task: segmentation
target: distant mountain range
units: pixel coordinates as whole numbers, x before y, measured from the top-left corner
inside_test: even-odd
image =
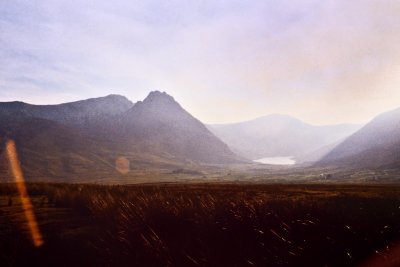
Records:
[[[350,135],[359,129],[361,125],[343,124],[337,125],[319,126],[311,125],[289,116],[274,114],[249,121],[231,124],[209,125],[208,128],[217,136],[231,147],[233,151],[248,158],[253,160],[267,157],[273,157],[290,156],[295,157],[297,162],[312,161],[316,161],[325,154],[329,152],[329,147],[337,143]]]
[[[57,105],[32,105],[21,102],[10,102],[0,103],[0,136],[3,143],[9,139],[15,139],[24,171],[34,180],[51,179],[57,180],[68,179],[77,179],[81,176],[91,176],[95,179],[118,175],[115,166],[115,162],[118,157],[126,157],[130,162],[131,168],[145,169],[169,166],[178,166],[186,164],[217,164],[246,162],[246,160],[236,155],[221,141],[210,132],[203,124],[188,113],[170,96],[165,93],[154,91],[149,94],[147,98],[134,104],[123,96],[113,95]],[[0,162],[0,172],[8,173],[7,163],[3,153]]]
[[[388,112],[378,116],[365,126],[346,124],[322,126],[311,125],[286,115],[271,115],[245,122],[230,124],[206,126],[187,112],[168,94],[153,90],[143,101],[133,103],[123,96],[113,95],[57,105],[33,105],[21,102],[0,102],[0,141],[1,145],[0,170],[0,177],[11,177],[4,150],[5,142],[10,139],[15,139],[23,170],[30,180],[65,181],[106,181],[110,179],[124,179],[124,174],[117,167],[119,159],[128,160],[130,173],[135,173],[139,176],[154,173],[168,171],[172,173],[200,173],[189,169],[193,166],[231,164],[250,164],[252,160],[267,157],[293,156],[298,163],[311,163],[318,167],[333,167],[356,168],[391,166],[400,166],[400,109]]]
[[[392,166],[400,167],[400,109],[396,109],[382,114],[376,117],[362,128],[358,131],[339,144],[334,148],[317,163],[318,166],[335,166],[359,168],[364,168],[368,167],[373,168],[377,167]]]

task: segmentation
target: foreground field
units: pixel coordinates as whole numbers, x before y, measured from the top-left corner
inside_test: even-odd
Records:
[[[41,247],[35,248],[32,243],[20,200],[14,184],[0,184],[0,266],[358,266],[400,266],[400,185],[273,185],[251,184],[172,184],[117,186],[50,184],[28,184],[29,192],[44,243]]]

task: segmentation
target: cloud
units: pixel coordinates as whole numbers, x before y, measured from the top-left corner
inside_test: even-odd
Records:
[[[3,63],[0,67],[0,100],[16,99],[38,103],[57,103],[113,93],[123,94],[135,101],[144,98],[150,89],[167,90],[187,109],[201,120],[208,122],[224,122],[242,120],[277,112],[293,115],[314,123],[356,122],[365,121],[380,112],[400,105],[399,80],[400,49],[397,45],[400,41],[400,3],[394,0],[380,1],[369,0],[361,1],[217,1],[40,1],[34,2],[5,0],[0,3],[0,57]]]

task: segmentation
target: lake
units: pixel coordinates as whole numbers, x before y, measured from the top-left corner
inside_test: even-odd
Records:
[[[297,162],[290,156],[286,156],[288,157],[267,157],[256,160],[252,160],[255,162],[264,164],[279,165],[293,165]]]

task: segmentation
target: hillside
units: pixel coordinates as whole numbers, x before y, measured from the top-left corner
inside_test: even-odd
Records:
[[[16,141],[24,171],[30,180],[77,181],[123,179],[123,175],[116,170],[117,160],[121,158],[128,160],[130,170],[128,174],[143,174],[143,171],[170,171],[188,164],[214,164],[238,162],[243,160],[230,151],[228,147],[210,132],[203,124],[188,113],[170,96],[165,93],[153,92],[144,101],[133,104],[124,97],[114,95],[58,105],[32,105],[21,102],[10,102],[0,103],[0,125],[1,149],[0,172],[6,177],[9,173],[4,151],[5,142],[10,138]]]
[[[316,126],[305,123],[289,116],[275,114],[249,121],[231,124],[208,125],[209,129],[222,140],[227,143],[230,148],[237,153],[251,159],[257,159],[265,157],[292,156],[301,162],[303,156],[314,159],[309,154],[332,144],[356,131],[361,126],[345,124],[322,126]]]
[[[317,165],[332,165],[339,166],[362,167],[377,167],[399,163],[400,163],[400,109],[396,109],[382,114],[376,117],[370,122],[358,131],[349,137],[336,147],[321,160]]]
[[[134,104],[125,97],[118,95],[108,95],[108,96],[84,100],[56,105],[33,105],[18,101],[12,102],[0,102],[0,114],[5,115],[13,115],[16,113],[23,115],[55,121],[65,124],[80,125],[84,125],[93,121],[99,120],[102,118],[118,115],[130,109]]]
[[[170,155],[180,160],[192,160],[205,163],[228,163],[244,161],[229,150],[227,145],[221,141],[205,127],[202,123],[187,112],[168,94],[156,91],[150,93],[148,97],[142,102],[138,102],[129,110],[122,115],[116,123],[121,126],[121,130],[115,131],[116,136],[120,136],[128,143],[140,148],[140,150],[158,154],[160,153]]]

